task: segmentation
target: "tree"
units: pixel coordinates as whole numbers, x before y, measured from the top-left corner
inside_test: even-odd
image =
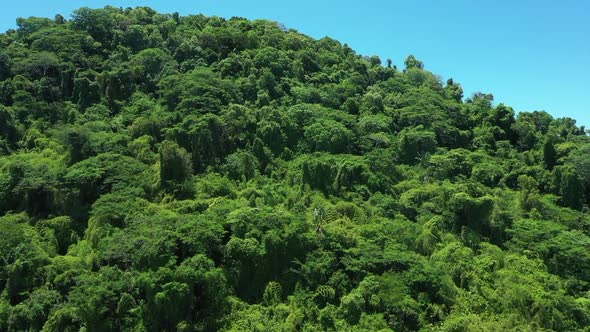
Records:
[[[423,69],[424,66],[423,63],[415,58],[414,55],[409,55],[404,61],[406,71],[413,68],[422,69]]]
[[[414,164],[418,163],[420,159],[428,153],[434,152],[437,142],[436,144],[435,134],[419,127],[415,129],[404,130],[400,136],[400,157],[403,162],[409,164]]]
[[[62,15],[58,14],[56,14],[54,19],[55,23],[60,25],[65,23],[66,22],[64,17]]]
[[[42,18],[32,17],[26,18],[18,17],[16,21],[18,29],[17,31],[21,34],[27,36],[32,34],[42,29],[43,28],[51,26],[53,22],[47,18]]]
[[[545,140],[543,147],[543,156],[545,167],[549,170],[553,170],[557,162],[557,152],[553,143],[552,139],[549,138]]]
[[[4,53],[0,53],[0,81],[3,81],[10,77],[10,59],[8,55]]]
[[[162,74],[166,69],[175,67],[176,65],[169,54],[158,48],[148,48],[150,49],[145,49],[134,55],[130,60],[131,70],[133,73],[137,83],[141,84],[143,90],[149,93],[152,93],[157,90],[157,86],[162,78]]]
[[[92,73],[78,73],[74,79],[73,98],[81,107],[85,108],[96,102],[100,101],[101,96],[100,91],[101,89],[99,84],[93,78]]]
[[[313,124],[305,128],[305,138],[312,151],[325,151],[335,153],[341,153],[347,150],[349,145],[353,138],[353,133],[340,123],[335,121],[326,119],[327,120],[318,120]]]
[[[162,188],[169,188],[171,189],[178,185],[181,185],[191,177],[192,173],[192,168],[189,154],[175,143],[171,141],[165,141],[161,143],[159,151],[160,165],[160,181]]]
[[[252,154],[248,152],[244,151],[237,151],[227,157],[224,167],[229,177],[236,180],[248,180],[254,178],[258,172],[260,164],[256,157]]]
[[[447,84],[445,87],[445,93],[447,97],[459,103],[461,103],[463,98],[463,90],[460,84],[454,82],[452,78],[447,79]]]
[[[74,27],[88,33],[88,35],[98,42],[104,47],[108,49],[111,47],[111,42],[113,38],[116,23],[114,14],[118,11],[113,7],[108,7],[101,9],[91,9],[87,7],[84,7],[74,11],[72,18]]]
[[[580,176],[576,172],[576,171],[570,168],[567,168],[561,171],[560,186],[559,191],[561,195],[563,205],[575,209],[581,209],[584,201],[584,185]]]
[[[129,188],[136,188],[144,186],[142,175],[146,167],[144,164],[130,157],[112,153],[104,153],[84,160],[70,167],[62,180],[67,189],[74,190],[82,204],[90,204],[94,202],[102,195],[111,192],[122,190]]]

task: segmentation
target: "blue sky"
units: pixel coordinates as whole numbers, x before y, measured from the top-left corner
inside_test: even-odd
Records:
[[[328,36],[346,43],[362,55],[380,55],[382,60],[390,58],[401,67],[406,56],[411,53],[424,62],[426,68],[446,79],[452,77],[463,85],[466,96],[477,91],[492,93],[497,103],[502,102],[513,107],[518,111],[544,110],[557,117],[567,116],[577,119],[579,124],[590,127],[590,0],[521,0],[517,1],[499,0],[447,0],[381,0],[349,1],[317,0],[313,1],[227,0],[146,0],[142,1],[94,0],[77,1],[69,0],[19,0],[4,2],[0,16],[0,31],[15,27],[15,17],[38,16],[53,17],[57,12],[67,17],[75,9],[82,6],[99,7],[110,5],[126,7],[144,5],[162,12],[179,12],[183,15],[201,13],[226,17],[239,16],[252,19],[265,18],[281,22],[288,27],[317,38]]]

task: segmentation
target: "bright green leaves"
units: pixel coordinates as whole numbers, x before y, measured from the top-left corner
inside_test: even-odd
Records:
[[[56,209],[58,205],[58,177],[63,176],[64,172],[64,166],[55,152],[50,150],[46,150],[42,153],[28,154],[17,154],[3,160],[0,170],[0,181],[1,185],[0,194],[2,198],[1,208],[4,212],[15,209],[22,209],[34,214],[39,214],[43,215],[48,214],[50,210]]]
[[[437,144],[435,134],[421,128],[409,129],[401,133],[400,142],[400,158],[402,162],[409,164],[415,164],[420,163],[421,159],[434,152]]]
[[[64,176],[63,180],[67,186],[77,198],[82,205],[91,204],[102,195],[111,192],[121,191],[130,188],[141,188],[147,184],[142,176],[145,169],[144,164],[130,157],[109,153],[99,155],[85,160],[72,166]]]
[[[114,7],[106,7],[103,9],[92,9],[85,7],[74,11],[73,18],[73,23],[75,28],[85,32],[102,46],[108,49],[111,45],[114,32],[115,32],[116,18],[115,14],[116,10]]]
[[[252,154],[248,152],[244,151],[237,151],[227,157],[225,163],[224,167],[228,176],[229,177],[235,180],[241,180],[245,181],[253,178],[259,173],[258,171],[260,168],[260,164],[256,157]]]
[[[424,65],[422,61],[417,60],[414,55],[410,55],[405,59],[404,63],[406,67],[406,70],[413,69],[411,68],[423,69]]]
[[[175,187],[181,187],[192,176],[192,166],[189,154],[175,143],[170,141],[165,141],[161,144],[159,154],[160,170],[159,174],[160,180],[160,184],[162,188],[168,188],[174,190]]]
[[[351,190],[368,182],[369,178],[373,175],[367,165],[362,159],[353,157],[337,157],[325,154],[315,154],[301,160],[302,177],[303,183],[308,184],[312,189],[316,189],[328,194]]]
[[[562,205],[575,209],[581,209],[583,205],[584,201],[584,192],[585,188],[584,183],[582,179],[577,173],[574,169],[568,168],[564,168],[566,169],[561,169],[556,173],[559,178],[559,192],[562,198]]]
[[[309,146],[312,151],[324,151],[334,153],[343,153],[347,150],[352,139],[352,132],[340,123],[332,120],[325,120],[321,121],[318,121],[305,128],[305,138]]]
[[[159,84],[163,97],[170,109],[176,109],[182,113],[186,114],[194,110],[199,110],[203,113],[218,111],[222,105],[226,105],[232,102],[237,102],[241,100],[241,95],[232,81],[220,79],[210,68],[204,67],[199,67],[188,73],[183,75],[171,75],[162,79]]]
[[[161,79],[165,76],[167,70],[171,70],[176,67],[176,64],[168,53],[158,48],[150,48],[141,51],[130,59],[131,70],[134,76],[135,81],[140,84],[143,90],[149,93],[155,92]]]
[[[148,7],[104,9],[80,8],[69,21],[58,15],[53,19],[18,19],[18,29],[0,36],[0,330],[91,331],[147,330],[212,331],[338,331],[579,330],[590,324],[589,269],[590,140],[571,118],[555,119],[545,112],[518,113],[503,104],[496,105],[491,94],[477,93],[464,101],[461,85],[450,78],[445,84],[412,55],[407,58],[403,72],[377,56],[363,57],[331,38],[316,40],[272,21],[157,13]]]
[[[12,305],[17,304],[27,298],[27,293],[31,291],[35,288],[41,286],[42,271],[42,267],[49,263],[49,258],[48,253],[44,250],[42,241],[40,236],[31,226],[27,224],[25,214],[21,215],[7,215],[0,218],[0,248],[2,253],[0,265],[0,284],[3,290],[6,292],[7,298]]]
[[[83,108],[87,107],[99,101],[101,97],[101,85],[97,82],[95,73],[89,72],[79,72],[74,79],[73,88],[73,100],[79,104]]]
[[[587,272],[590,261],[590,256],[582,248],[590,242],[590,237],[579,231],[571,231],[562,225],[549,221],[532,220],[526,219],[516,221],[509,231],[512,239],[508,243],[510,247],[520,252],[526,253],[530,255],[534,253],[544,260],[552,273],[569,277],[573,276],[584,285],[588,283],[590,276]],[[582,286],[580,285],[570,285],[575,288]]]

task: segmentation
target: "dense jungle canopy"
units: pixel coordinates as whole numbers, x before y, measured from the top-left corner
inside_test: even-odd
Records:
[[[579,331],[590,331],[590,137],[571,118],[555,118],[543,111],[516,113],[510,106],[495,103],[491,94],[479,93],[464,98],[460,83],[434,75],[414,56],[395,61],[358,55],[350,47],[328,37],[317,40],[271,21],[155,13],[151,8],[109,8],[97,9],[81,8],[67,18],[17,18],[18,28],[0,34],[0,331]]]

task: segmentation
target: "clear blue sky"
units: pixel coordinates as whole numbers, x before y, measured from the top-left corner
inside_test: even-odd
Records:
[[[590,1],[586,0],[484,0],[480,1],[468,0],[379,0],[351,1],[317,0],[313,1],[239,0],[149,0],[139,1],[97,0],[18,0],[3,2],[0,14],[0,31],[15,27],[15,17],[37,16],[52,17],[58,12],[67,17],[77,7],[102,7],[108,4],[121,7],[149,6],[161,12],[179,12],[183,15],[201,13],[226,17],[239,16],[252,19],[265,18],[281,22],[288,27],[317,38],[328,36],[346,43],[360,54],[367,55],[378,54],[382,60],[390,58],[401,67],[406,56],[411,53],[424,62],[427,69],[446,78],[452,77],[463,85],[466,96],[477,91],[492,93],[497,101],[514,107],[516,111],[545,110],[556,117],[567,116],[577,119],[579,124],[590,127]]]

